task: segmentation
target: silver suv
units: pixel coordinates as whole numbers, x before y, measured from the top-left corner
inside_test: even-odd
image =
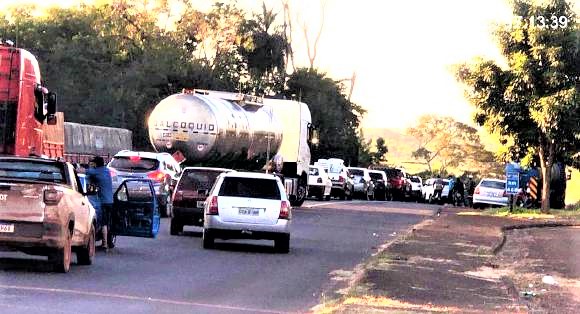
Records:
[[[135,151],[124,150],[117,153],[111,160],[108,165],[111,172],[113,183],[113,190],[116,190],[119,185],[126,179],[151,179],[152,181],[159,204],[160,212],[162,216],[169,217],[172,211],[171,204],[171,197],[177,181],[181,173],[181,168],[178,162],[168,153],[159,153]]]

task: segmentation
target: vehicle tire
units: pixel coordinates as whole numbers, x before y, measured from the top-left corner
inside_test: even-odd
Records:
[[[115,247],[116,241],[116,235],[114,235],[109,229],[107,236],[107,245],[109,249],[111,249]]]
[[[307,187],[303,184],[301,185],[299,182],[299,187],[298,185],[296,200],[290,202],[292,207],[300,207],[304,202],[306,198],[307,191]]]
[[[64,247],[56,250],[49,258],[50,261],[53,265],[55,272],[65,273],[69,272],[70,268],[72,252],[71,243],[71,232],[66,232],[66,236],[65,240]]]
[[[175,218],[171,218],[170,227],[170,235],[179,235],[183,230],[183,225]]]
[[[343,190],[340,195],[339,198],[341,200],[345,200],[346,198],[346,191]]]
[[[325,201],[330,201],[331,200],[331,196],[330,195],[326,195],[328,196],[325,196]]]
[[[78,250],[76,254],[77,256],[77,263],[80,265],[90,265],[93,263],[93,259],[95,255],[95,240],[96,234],[94,226],[91,226],[91,228],[89,234],[89,239],[87,245],[82,247]]]
[[[322,201],[324,200],[324,195],[322,191],[321,194],[317,196],[317,200]]]
[[[433,204],[433,195],[429,195],[428,202],[429,204]]]
[[[290,243],[290,236],[289,234],[285,234],[274,240],[275,244],[275,250],[280,253],[289,253]]]
[[[202,237],[202,244],[204,249],[213,249],[214,247],[214,237],[210,235],[208,231],[204,229]]]
[[[346,197],[347,200],[352,200],[353,198],[353,193],[350,189],[349,192],[347,196]]]

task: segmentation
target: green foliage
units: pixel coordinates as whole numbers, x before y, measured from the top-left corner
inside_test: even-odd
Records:
[[[312,114],[312,122],[319,130],[319,146],[312,148],[312,161],[321,158],[342,158],[347,165],[357,165],[360,145],[364,139],[358,137],[356,133],[360,123],[359,118],[366,112],[361,107],[350,102],[343,92],[343,87],[322,73],[305,68],[300,68],[290,75],[285,93],[286,97],[290,99],[297,99],[308,104]]]
[[[233,2],[227,3],[216,2],[208,13],[198,12],[193,1],[183,1],[184,9],[172,22],[161,23],[160,17],[171,15],[170,1],[114,1],[108,3],[67,8],[51,8],[43,16],[33,16],[34,7],[22,5],[0,12],[0,32],[3,38],[15,39],[18,46],[28,50],[37,56],[46,86],[59,94],[59,111],[63,111],[67,121],[125,128],[133,130],[135,149],[151,150],[146,123],[149,113],[160,100],[185,88],[199,88],[267,94],[284,95],[288,98],[299,98],[310,106],[314,124],[320,131],[321,145],[313,150],[313,158],[336,157],[345,159],[348,163],[357,164],[360,141],[355,133],[364,110],[346,99],[341,85],[319,72],[300,69],[287,78],[286,73],[285,54],[289,44],[283,30],[276,23],[277,15],[263,4],[261,13],[248,18],[246,13]]]
[[[472,172],[485,172],[497,167],[492,153],[486,150],[481,143],[476,129],[449,117],[440,117],[432,115],[425,115],[420,117],[416,126],[408,129],[407,133],[419,141],[419,146],[412,154],[413,158],[424,161],[431,173],[447,174],[451,168],[457,169],[461,172],[469,171]],[[438,169],[433,169],[435,163],[439,165]]]

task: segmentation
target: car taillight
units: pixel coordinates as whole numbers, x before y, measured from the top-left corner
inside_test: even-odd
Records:
[[[340,183],[344,182],[344,177],[340,176],[339,178],[339,182],[342,182]]]
[[[43,200],[46,205],[57,205],[64,194],[60,191],[59,191],[52,189],[48,189],[44,191]]]
[[[178,191],[174,194],[173,201],[182,201],[183,199],[183,191]]]
[[[290,207],[287,201],[281,201],[281,205],[280,210],[279,219],[289,219],[290,215]]]
[[[162,172],[158,170],[148,174],[148,178],[154,181],[162,182],[165,178],[165,174]]]
[[[209,206],[207,214],[210,215],[217,215],[219,214],[218,207],[218,197],[216,196],[212,196]]]
[[[478,186],[474,191],[474,194],[480,194],[480,190]]]
[[[322,178],[319,177],[317,180],[317,183],[322,183],[323,182]]]

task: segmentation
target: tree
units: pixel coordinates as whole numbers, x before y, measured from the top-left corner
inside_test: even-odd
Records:
[[[449,117],[440,117],[432,115],[425,115],[420,117],[416,126],[408,129],[407,133],[412,136],[419,142],[419,146],[411,155],[416,159],[423,160],[432,174],[434,170],[433,166],[436,161],[439,165],[438,173],[446,173],[452,168],[457,168],[462,171],[473,171],[493,168],[495,161],[491,152],[486,151],[482,144],[475,128],[455,120]]]
[[[474,63],[460,65],[456,72],[458,80],[466,85],[466,96],[477,110],[475,121],[493,132],[498,132],[509,147],[508,159],[517,160],[535,155],[539,158],[543,180],[542,191],[542,212],[549,212],[551,171],[553,164],[559,159],[569,159],[580,151],[580,98],[579,94],[580,78],[580,31],[574,11],[565,0],[555,0],[539,3],[523,0],[513,0],[513,13],[518,19],[514,25],[499,25],[494,34],[509,66],[505,69],[491,61],[479,59]],[[530,23],[530,18],[538,16],[550,17],[547,27]]]
[[[386,153],[388,153],[388,148],[385,143],[385,141],[382,137],[378,137],[376,140],[376,152],[373,153],[373,163],[379,164],[387,161],[385,157]]]
[[[358,161],[360,139],[357,133],[360,123],[360,118],[366,111],[346,98],[343,85],[329,78],[325,74],[306,68],[299,68],[289,76],[285,97],[289,99],[296,99],[308,104],[311,112],[313,125],[319,130],[319,145],[312,149],[312,159],[335,157],[345,160],[346,164],[356,165]]]

